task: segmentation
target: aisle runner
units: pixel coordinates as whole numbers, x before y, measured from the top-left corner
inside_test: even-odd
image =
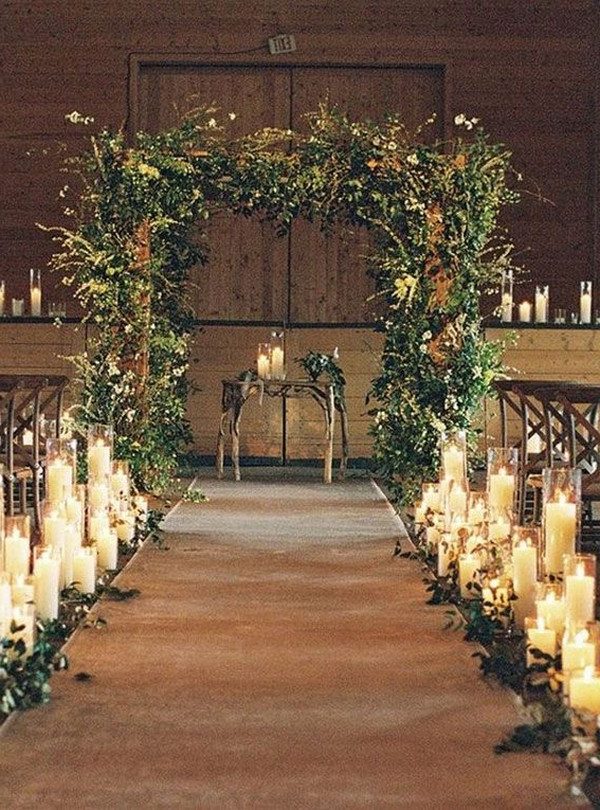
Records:
[[[493,755],[492,746],[515,721],[516,713],[507,694],[482,684],[461,635],[442,632],[443,609],[426,606],[418,565],[391,557],[394,543],[402,528],[382,495],[368,480],[325,486],[315,479],[255,480],[239,483],[207,481],[201,485],[212,500],[206,505],[182,504],[168,519],[170,551],[145,548],[126,573],[121,585],[139,587],[143,595],[132,603],[109,603],[100,610],[109,623],[105,631],[82,631],[71,647],[72,671],[54,679],[54,699],[49,707],[19,717],[0,734],[0,794],[3,806],[84,807],[296,808],[433,807],[565,807],[559,797],[565,772],[549,757]],[[93,674],[93,680],[79,684],[71,676],[82,669]]]

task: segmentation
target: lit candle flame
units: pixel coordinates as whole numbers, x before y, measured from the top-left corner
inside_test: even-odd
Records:
[[[537,629],[540,630],[544,630],[545,628],[545,621],[544,617],[538,617],[537,620]]]
[[[589,637],[589,632],[587,629],[583,629],[576,634],[574,640],[575,644],[580,645],[588,641]]]

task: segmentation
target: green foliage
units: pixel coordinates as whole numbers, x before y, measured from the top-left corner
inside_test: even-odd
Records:
[[[325,375],[334,388],[334,396],[337,402],[344,396],[344,389],[346,384],[346,380],[342,370],[337,362],[338,356],[336,349],[332,355],[316,352],[311,350],[304,356],[295,360],[305,372],[311,381],[317,382],[321,376]]]
[[[190,339],[195,326],[186,293],[189,270],[207,261],[207,246],[198,226],[222,208],[274,221],[282,234],[298,215],[318,222],[325,230],[335,223],[370,230],[375,246],[370,265],[382,314],[378,329],[385,335],[381,371],[372,387],[375,453],[380,471],[395,493],[407,502],[421,481],[437,468],[439,429],[468,428],[500,367],[500,348],[484,340],[478,308],[480,292],[497,283],[501,269],[510,265],[511,246],[496,226],[501,209],[517,197],[508,187],[509,153],[479,132],[471,140],[425,145],[393,115],[380,123],[351,121],[340,111],[322,108],[308,118],[308,134],[268,129],[237,140],[230,139],[210,108],[192,112],[175,129],[155,135],[139,132],[130,146],[120,133],[102,132],[92,139],[92,149],[75,166],[83,181],[73,230],[59,230],[56,237],[62,249],[52,261],[87,312],[87,320],[96,327],[88,353],[77,358],[82,394],[79,418],[82,425],[108,421],[116,427],[118,457],[129,459],[136,481],[147,489],[165,489],[174,471],[179,453],[191,437],[185,413]],[[330,366],[326,371],[340,381],[339,371]],[[317,373],[313,357],[306,370]]]

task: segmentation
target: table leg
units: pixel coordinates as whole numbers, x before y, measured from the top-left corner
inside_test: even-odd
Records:
[[[235,481],[240,481],[241,477],[239,459],[239,429],[241,414],[241,403],[234,406],[230,425],[232,441],[232,462]]]
[[[324,483],[331,484],[332,480],[333,446],[334,433],[335,413],[334,394],[333,387],[327,388],[327,395],[325,412],[326,422],[326,442],[324,464]]]
[[[347,468],[349,452],[348,435],[348,419],[346,410],[343,405],[340,409],[342,443],[342,454],[340,462],[339,475],[339,480],[342,481],[345,479],[345,475]]]
[[[216,455],[216,470],[218,479],[223,478],[224,468],[224,461],[225,441],[226,431],[225,426],[231,419],[231,410],[227,410],[222,412],[220,419]]]

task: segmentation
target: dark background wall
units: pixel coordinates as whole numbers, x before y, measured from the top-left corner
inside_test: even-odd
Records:
[[[327,94],[359,117],[397,109],[412,127],[435,111],[439,115],[431,135],[453,135],[455,114],[478,116],[492,137],[506,142],[514,153],[514,166],[525,176],[523,200],[506,221],[529,276],[514,297],[531,299],[535,282],[551,284],[551,305],[576,309],[580,279],[600,279],[598,248],[598,113],[600,10],[589,0],[259,0],[0,0],[0,277],[7,280],[7,297],[26,295],[29,267],[44,267],[52,250],[51,238],[34,224],[63,225],[59,142],[70,155],[82,149],[89,132],[65,123],[65,114],[75,110],[95,117],[93,128],[122,125],[159,127],[173,120],[173,102],[182,103],[190,92],[239,114],[233,131],[240,132],[265,125],[302,126],[302,115]],[[340,345],[346,369],[354,455],[369,454],[364,396],[377,367],[379,342],[368,328],[348,328],[372,319],[364,300],[370,289],[357,254],[365,251],[364,236],[323,240],[314,227],[299,222],[288,240],[276,241],[268,228],[255,222],[241,225],[222,218],[212,226],[213,261],[196,279],[195,302],[200,318],[250,322],[257,326],[212,326],[199,335],[194,351],[192,377],[202,386],[189,403],[198,452],[212,452],[222,376],[247,367],[255,358],[255,343],[267,336],[267,321],[284,321],[315,325],[289,334],[295,353]],[[323,424],[310,407],[291,402],[284,423],[276,407],[248,412],[242,437],[242,453],[276,455],[284,434],[288,455],[318,456]],[[25,370],[50,368],[81,339],[64,328],[61,334],[42,324],[13,329],[7,324],[2,366]],[[298,51],[282,58],[269,56],[265,40],[278,32],[295,34]],[[46,276],[45,299],[68,298],[70,292]]]

